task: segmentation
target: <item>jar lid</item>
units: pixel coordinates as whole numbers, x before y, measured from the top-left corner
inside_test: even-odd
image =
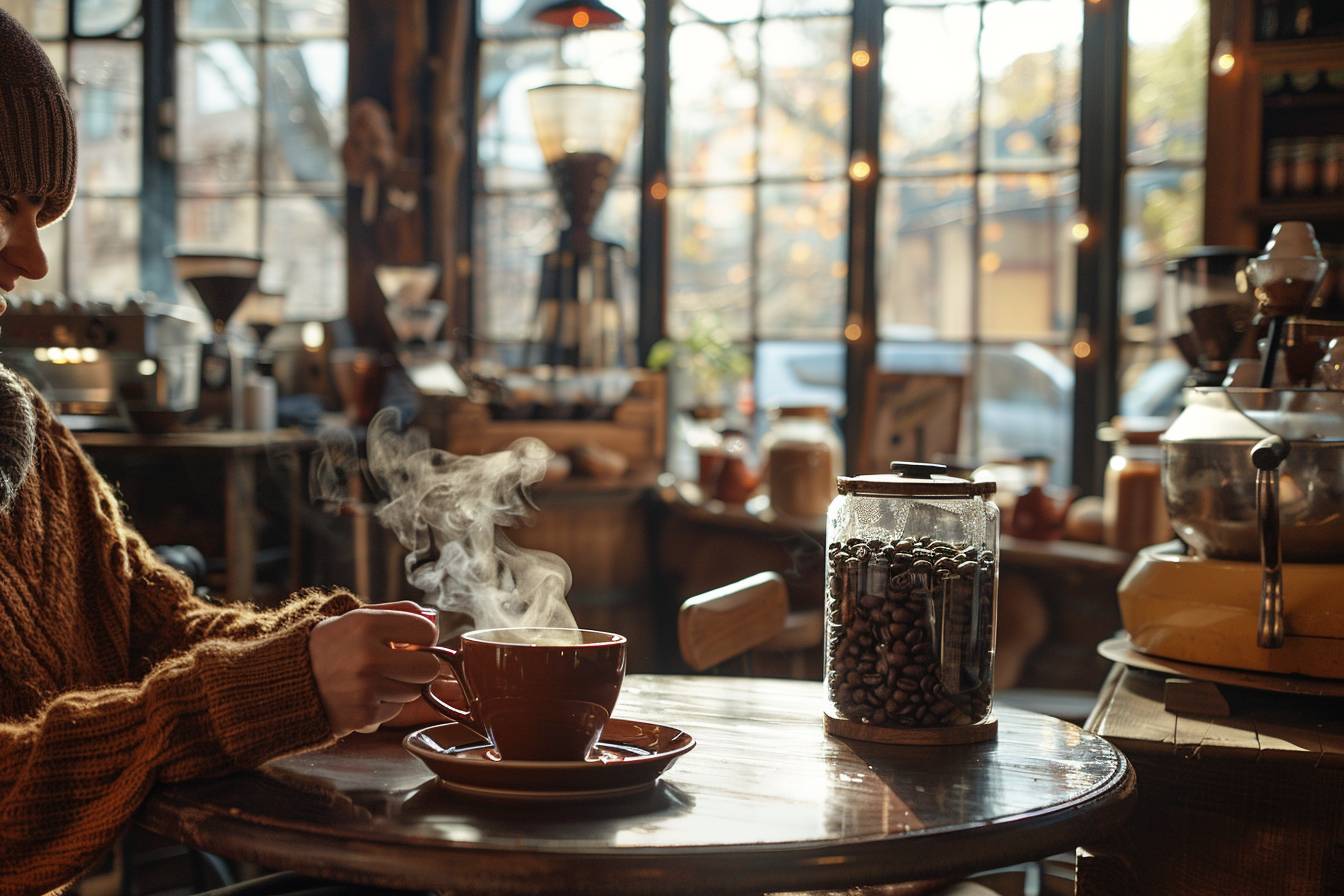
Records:
[[[771,414],[777,418],[805,418],[825,420],[829,421],[831,414],[830,408],[824,405],[808,406],[782,406],[772,409]]]
[[[909,462],[891,462],[891,473],[837,478],[837,489],[840,494],[879,496],[924,497],[928,498],[985,496],[992,495],[996,489],[996,483],[989,481],[975,482],[947,475],[947,465]]]

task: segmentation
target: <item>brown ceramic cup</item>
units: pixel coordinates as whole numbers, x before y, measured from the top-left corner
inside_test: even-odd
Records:
[[[626,639],[621,635],[599,631],[552,628],[502,628],[471,631],[462,636],[460,648],[421,647],[449,665],[462,688],[467,708],[450,705],[424,687],[425,702],[492,743],[502,759],[529,761],[581,761],[589,755],[610,716],[622,684],[626,665]]]

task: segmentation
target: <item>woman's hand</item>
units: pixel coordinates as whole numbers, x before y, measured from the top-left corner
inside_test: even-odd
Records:
[[[433,645],[438,638],[435,624],[417,613],[413,602],[399,602],[376,607],[362,608],[317,623],[308,635],[311,668],[332,730],[337,737],[390,720],[400,713],[404,705],[419,699],[422,685],[434,680],[440,673],[439,661],[429,653],[392,648],[392,642],[424,646]]]
[[[423,698],[404,705],[397,716],[386,723],[389,727],[400,728],[420,727],[452,721],[431,706]],[[455,679],[442,677],[435,680],[432,686],[433,693],[442,700],[454,706],[465,708],[466,704],[460,685]]]

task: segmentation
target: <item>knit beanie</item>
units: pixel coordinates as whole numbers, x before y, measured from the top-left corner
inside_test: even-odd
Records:
[[[45,195],[46,203],[36,219],[38,227],[44,226],[64,216],[74,198],[77,166],[77,140],[73,114],[63,85],[40,44],[9,14],[0,8],[0,195]]]
[[[18,493],[32,465],[36,441],[36,413],[28,390],[19,376],[4,366],[0,366],[0,512],[6,511]]]

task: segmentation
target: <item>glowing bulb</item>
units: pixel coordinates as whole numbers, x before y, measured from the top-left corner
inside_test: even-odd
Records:
[[[992,274],[998,271],[1002,264],[1002,259],[998,252],[989,251],[982,254],[980,258],[980,267],[983,272]]]
[[[586,28],[590,23],[590,16],[588,12],[584,10],[577,10],[572,17],[572,23],[575,28]]]
[[[650,197],[656,201],[662,201],[666,199],[668,194],[668,187],[666,183],[662,181],[654,181],[649,187]]]
[[[1087,239],[1090,234],[1090,228],[1085,222],[1079,221],[1071,225],[1070,233],[1072,238],[1075,243],[1081,243]]]
[[[851,56],[851,60],[854,67],[862,69],[868,67],[871,62],[871,54],[867,49],[860,47],[853,50]]]
[[[325,341],[325,331],[323,325],[316,321],[309,321],[302,325],[300,336],[302,344],[308,349],[313,350],[321,348]]]
[[[862,338],[863,332],[861,324],[856,321],[852,321],[845,326],[843,333],[846,340],[850,342],[857,342]]]
[[[1237,61],[1232,43],[1227,37],[1223,37],[1215,44],[1211,65],[1213,75],[1220,77],[1230,74],[1235,67]]]
[[[49,359],[49,350],[45,347],[38,347],[33,350],[34,359],[38,362],[47,362]]]
[[[852,180],[861,182],[867,180],[872,173],[872,167],[870,163],[863,159],[856,159],[851,164],[849,168],[849,175]]]
[[[67,347],[61,350],[62,356],[65,362],[71,364],[78,364],[82,361],[80,350],[75,347]]]
[[[1092,353],[1092,347],[1089,341],[1085,339],[1079,339],[1072,344],[1072,351],[1075,357],[1080,360],[1084,360],[1090,357]]]
[[[157,372],[158,366],[156,360],[149,358],[145,358],[138,362],[136,369],[139,374],[146,377],[154,376]]]
[[[80,354],[81,360],[85,363],[96,363],[99,359],[99,353],[97,349],[90,347],[80,348]]]

